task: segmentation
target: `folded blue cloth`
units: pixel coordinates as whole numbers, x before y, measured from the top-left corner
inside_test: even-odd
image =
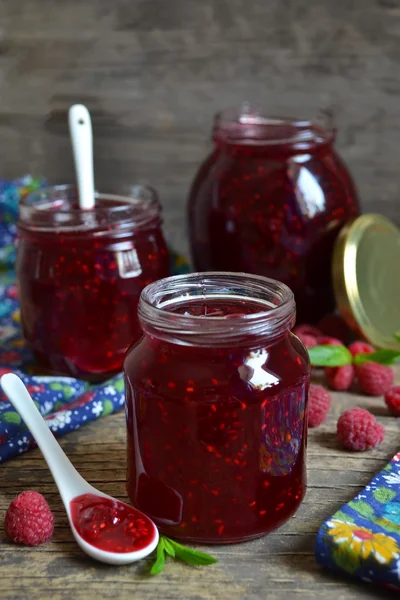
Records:
[[[120,409],[124,402],[124,386],[122,373],[100,385],[90,386],[86,382],[67,377],[42,376],[22,338],[15,277],[12,271],[15,263],[16,221],[18,214],[18,203],[21,196],[45,184],[44,180],[27,177],[12,182],[0,181],[0,375],[12,371],[19,375],[26,385],[39,409],[55,436],[61,436],[103,416],[108,415]],[[35,446],[32,436],[4,394],[0,390],[0,463],[20,454]],[[183,258],[171,251],[172,272],[182,273],[188,271],[188,264]]]
[[[315,550],[317,562],[331,569],[358,577],[365,581],[383,585],[391,589],[400,590],[400,453],[397,453],[381,472],[373,478],[366,488],[351,501],[345,505],[323,524],[318,533]]]

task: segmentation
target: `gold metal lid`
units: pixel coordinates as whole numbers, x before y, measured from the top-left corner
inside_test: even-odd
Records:
[[[394,339],[393,334],[400,335],[400,230],[388,219],[378,214],[366,214],[357,218],[342,229],[336,241],[333,257],[333,281],[337,305],[343,317],[351,328],[359,335],[378,348],[400,349],[400,343]]]

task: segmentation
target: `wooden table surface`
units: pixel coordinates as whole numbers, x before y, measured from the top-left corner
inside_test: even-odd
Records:
[[[314,560],[313,547],[316,533],[322,521],[357,494],[400,448],[400,419],[389,417],[382,398],[371,399],[352,393],[335,393],[329,419],[321,427],[310,431],[308,457],[309,486],[305,500],[298,512],[284,527],[262,539],[239,545],[209,548],[220,561],[215,565],[198,569],[171,560],[166,565],[164,573],[155,577],[148,577],[149,562],[145,561],[121,568],[98,564],[85,556],[74,542],[58,493],[40,452],[36,449],[1,466],[0,520],[14,495],[27,489],[36,489],[44,494],[55,514],[56,524],[53,540],[38,548],[19,547],[6,542],[1,531],[0,536],[0,598],[10,600],[40,600],[50,597],[54,600],[99,600],[109,598],[127,599],[198,600],[217,598],[230,600],[264,598],[269,600],[304,599],[349,600],[363,598],[393,598],[396,594],[371,587],[357,581],[336,576],[318,566]],[[105,418],[65,437],[61,443],[75,465],[89,482],[111,495],[125,499],[125,434],[124,411]],[[386,427],[385,440],[380,447],[364,453],[351,453],[341,450],[335,438],[336,419],[344,409],[355,405],[369,408]]]

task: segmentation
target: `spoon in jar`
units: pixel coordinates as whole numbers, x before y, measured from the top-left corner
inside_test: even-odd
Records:
[[[83,210],[90,210],[94,208],[95,204],[94,174],[93,163],[93,137],[91,120],[89,110],[83,105],[77,104],[70,107],[68,117],[70,134],[73,152],[77,182],[79,207]]]
[[[86,482],[73,466],[61,448],[39,412],[22,380],[16,374],[8,373],[1,377],[1,387],[33,435],[45,459],[60,493],[69,521],[75,539],[83,551],[96,560],[106,563],[117,565],[128,564],[144,558],[154,551],[158,544],[159,536],[157,527],[148,517],[136,509],[99,491]]]

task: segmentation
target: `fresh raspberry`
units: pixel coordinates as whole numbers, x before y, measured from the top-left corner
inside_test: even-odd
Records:
[[[298,333],[297,336],[301,341],[306,348],[311,348],[316,346],[317,344],[317,338],[314,336],[306,334]]]
[[[310,427],[315,427],[321,424],[326,420],[331,404],[331,396],[327,390],[323,386],[312,384],[311,383],[309,392],[308,411],[308,423]]]
[[[342,317],[338,315],[333,314],[323,317],[318,324],[318,328],[322,331],[322,335],[336,337],[343,340],[348,340],[350,336],[350,330],[348,326]]]
[[[358,341],[351,343],[348,347],[348,349],[352,355],[352,356],[356,356],[358,354],[369,354],[375,352],[375,350],[372,345],[369,344],[363,341]]]
[[[317,337],[321,335],[321,331],[319,329],[312,325],[306,324],[302,324],[304,325],[299,325],[294,328],[293,331],[294,334],[299,337],[299,333],[301,335],[309,335],[315,337]]]
[[[361,451],[377,446],[383,441],[385,433],[385,427],[377,422],[376,418],[368,411],[359,407],[355,407],[344,412],[339,418],[337,425],[337,435],[342,445],[350,450]]]
[[[349,389],[352,384],[354,380],[355,374],[355,370],[353,365],[349,364],[338,367],[329,367],[325,368],[325,376],[327,381],[330,388],[337,391],[344,391]]]
[[[357,366],[357,375],[360,387],[365,394],[373,396],[379,396],[383,395],[393,386],[394,378],[394,373],[392,367],[372,362],[368,362]]]
[[[15,498],[11,503],[6,514],[4,524],[4,530],[7,537],[15,543],[32,546],[36,546],[42,544],[52,537],[54,529],[54,517],[45,499],[40,493],[33,491],[24,491]]]
[[[388,390],[385,394],[385,402],[391,412],[396,416],[400,416],[400,386],[396,386]]]
[[[323,345],[342,346],[343,342],[337,338],[332,337],[328,336],[318,336],[317,341],[318,345]]]

